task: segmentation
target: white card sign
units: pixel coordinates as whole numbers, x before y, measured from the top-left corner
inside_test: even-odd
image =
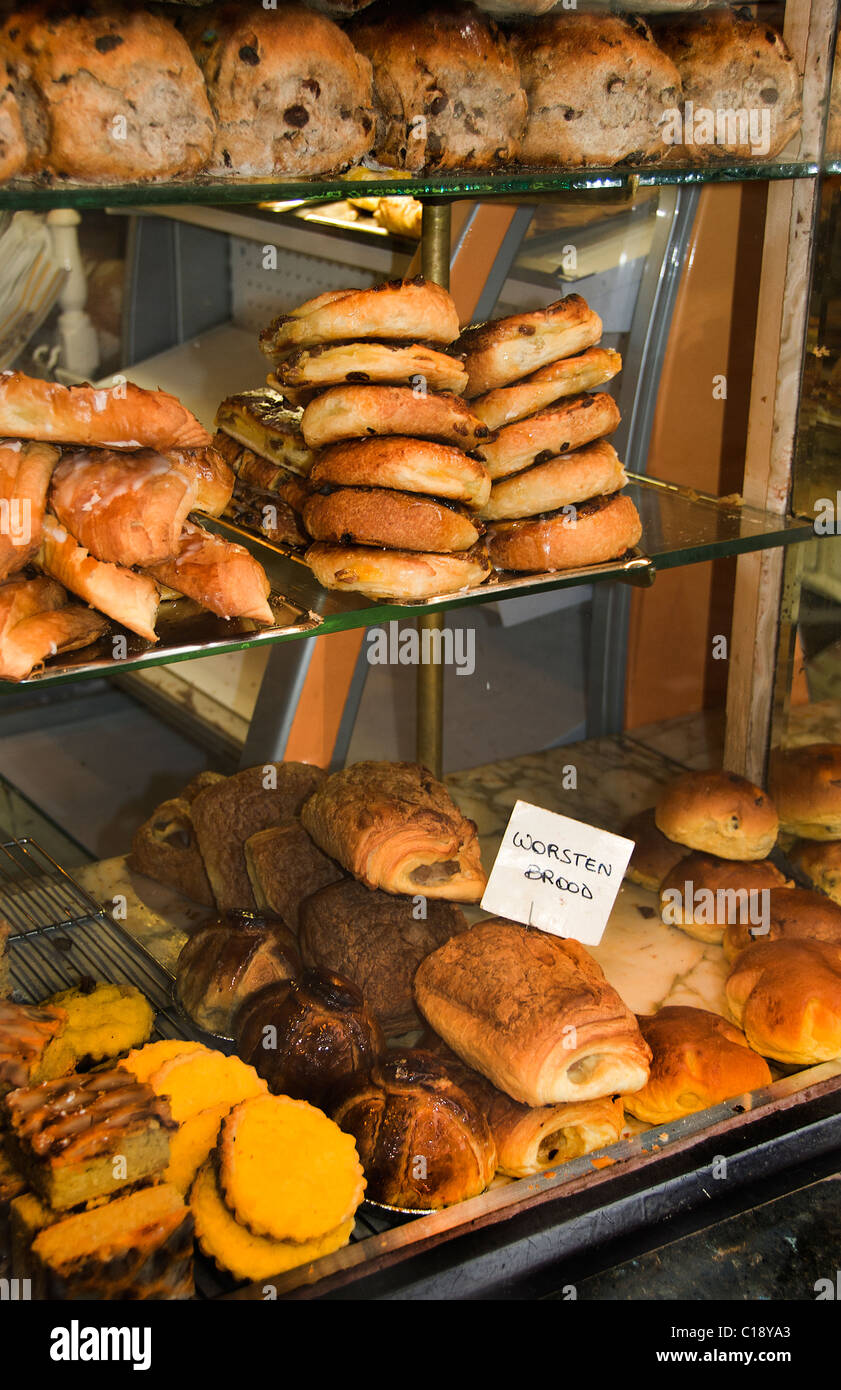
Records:
[[[634,841],[519,800],[515,804],[481,902],[483,910],[594,946],[600,942],[634,847]]]

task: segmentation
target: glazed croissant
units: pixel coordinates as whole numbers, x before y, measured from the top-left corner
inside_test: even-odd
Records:
[[[445,786],[419,765],[411,763],[361,762],[331,775],[306,803],[300,817],[317,846],[370,887],[396,894],[421,895],[454,901],[479,902],[486,885],[475,824],[462,815]]]
[[[270,624],[275,620],[268,600],[270,589],[268,577],[260,564],[244,547],[208,532],[188,521],[184,526],[173,558],[147,566],[152,578],[195,600],[203,607],[223,618],[247,617],[264,624]]]
[[[87,385],[70,387],[17,372],[0,372],[0,436],[120,449],[202,448],[211,445],[210,437],[197,420],[175,397],[165,392],[147,390],[123,381],[113,388],[97,388]]]
[[[59,450],[48,445],[10,440],[0,445],[0,581],[23,568],[37,552],[40,542],[48,488],[53,471],[59,459]]]
[[[170,558],[178,552],[181,533],[188,514],[197,503],[197,481],[162,455],[147,449],[126,455],[106,449],[67,452],[53,475],[51,506],[62,526],[98,560],[130,566],[148,566]]]

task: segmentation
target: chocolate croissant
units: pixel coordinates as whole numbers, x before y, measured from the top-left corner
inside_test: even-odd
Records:
[[[302,822],[318,846],[371,888],[383,888],[386,892],[470,902],[480,902],[486,883],[475,824],[462,815],[445,786],[420,765],[406,762],[360,762],[329,777],[308,800],[301,811]]]
[[[426,1051],[391,1051],[365,1075],[351,1078],[333,1099],[330,1112],[341,1128],[354,1136],[366,1178],[366,1197],[387,1206],[416,1210],[436,1210],[480,1194],[491,1183],[496,1167],[496,1148],[488,1122],[480,1107],[458,1084],[446,1062]]]
[[[361,991],[351,982],[326,970],[308,969],[298,981],[286,980],[268,986],[245,1001],[235,1021],[238,1054],[267,1082],[271,1092],[307,1101],[320,1107],[329,1091],[351,1074],[367,1070],[386,1049],[381,1026],[368,1009]]]

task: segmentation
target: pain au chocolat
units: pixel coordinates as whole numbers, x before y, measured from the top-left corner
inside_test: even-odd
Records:
[[[465,902],[479,902],[486,884],[475,823],[462,815],[445,786],[419,764],[363,761],[330,775],[304,803],[300,819],[317,845],[362,882],[390,893],[416,895]]]
[[[421,962],[415,977],[415,998],[430,1025],[461,1059],[518,1102],[532,1106],[591,1099],[640,1089],[646,1083],[651,1055],[633,1015],[606,980],[599,966],[580,944],[499,918],[491,918],[456,936]]]

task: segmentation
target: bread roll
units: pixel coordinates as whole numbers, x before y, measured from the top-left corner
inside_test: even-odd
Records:
[[[444,390],[462,394],[467,384],[467,374],[460,360],[445,353],[420,345],[363,341],[348,343],[328,344],[296,351],[276,368],[276,377],[281,388],[290,400],[304,402],[317,390],[344,383],[376,383],[412,386],[421,385],[430,390]]]
[[[547,365],[576,354],[598,342],[603,330],[602,321],[581,296],[572,294],[542,309],[498,319],[464,331],[458,341],[457,350],[463,353],[468,374],[468,397],[483,396],[492,390],[509,386],[528,374]]]
[[[532,519],[491,523],[488,528],[488,549],[496,569],[530,572],[556,571],[597,564],[620,558],[640,541],[642,530],[639,515],[630,497],[619,493],[606,497],[597,497],[580,504],[571,504],[572,510],[564,510]]]
[[[779,939],[806,938],[841,944],[841,908],[822,894],[795,887],[785,886],[771,888],[768,897],[767,931],[751,931],[750,925],[739,923],[728,925],[724,932],[723,945],[725,958],[730,962],[756,940],[774,941]]]
[[[636,1118],[651,1125],[661,1125],[719,1104],[728,1099],[770,1084],[773,1078],[766,1061],[751,1049],[743,1033],[720,1016],[702,1009],[683,1006],[665,1006],[655,1014],[637,1018],[640,1029],[653,1055],[648,1081],[642,1089],[624,1098],[626,1109]]]
[[[558,455],[563,455],[614,431],[620,422],[619,410],[611,396],[603,393],[571,398],[554,407],[502,428],[495,439],[479,447],[478,453],[486,464],[493,481],[504,479]],[[595,485],[577,501],[596,495],[602,490]]]
[[[342,440],[381,435],[413,436],[455,445],[464,450],[472,450],[490,437],[490,431],[460,398],[450,393],[430,392],[419,395],[409,387],[351,385],[332,388],[316,398],[304,409],[301,425],[304,437],[309,447],[315,449]]]
[[[432,900],[426,904],[424,917],[418,917],[415,899],[371,890],[360,883],[347,879],[318,890],[300,905],[300,946],[305,963],[336,972],[357,985],[388,1036],[398,1036],[419,1025],[412,992],[413,977],[421,959],[468,926],[464,915],[454,904]]]
[[[101,562],[91,555],[48,513],[44,519],[42,542],[39,554],[39,566],[76,595],[148,642],[154,643],[158,640],[155,628],[161,593],[153,579],[120,565]]]
[[[59,451],[49,445],[7,441],[0,444],[0,580],[4,580],[24,567],[37,553],[41,541],[47,492],[52,475],[60,456]]]
[[[178,21],[204,74],[217,128],[210,167],[215,174],[265,178],[277,175],[325,176],[342,171],[366,154],[372,145],[373,119],[370,65],[336,24],[300,4],[280,0],[273,8],[225,3],[183,14]]]
[[[807,1066],[841,1056],[841,945],[817,940],[781,940],[755,943],[737,957],[725,986],[728,1006],[751,1047],[764,1056],[787,1064]]]
[[[492,1181],[496,1164],[496,1149],[485,1114],[452,1078],[446,1063],[432,1054],[416,1051],[390,1052],[366,1074],[355,1076],[340,1086],[330,1111],[341,1128],[354,1136],[366,1176],[367,1200],[407,1210],[436,1210],[480,1194]]]
[[[679,860],[660,884],[661,917],[665,924],[679,926],[688,935],[703,942],[721,944],[725,927],[734,922],[742,924],[743,931],[761,931],[766,919],[770,890],[786,886],[788,880],[769,860],[734,861],[696,852]]]
[[[627,879],[652,892],[658,892],[663,880],[685,855],[685,848],[677,845],[656,828],[654,807],[637,813],[626,821],[620,833],[636,843],[625,873]]]
[[[612,166],[624,160],[635,163],[662,157],[669,149],[664,140],[664,113],[680,105],[681,81],[676,65],[654,42],[647,26],[638,16],[627,20],[618,16],[558,13],[511,31],[512,50],[519,63],[523,85],[528,95],[529,115],[522,148],[523,163],[541,166]]]
[[[62,178],[119,183],[191,174],[203,168],[211,153],[214,125],[204,83],[185,41],[167,18],[141,7],[98,1],[75,10],[42,3],[28,4],[6,15],[0,29],[0,44],[23,78],[36,92],[49,133],[48,169]]]
[[[149,572],[155,580],[194,600],[203,607],[226,619],[244,617],[269,626],[276,621],[269,602],[270,584],[264,569],[245,547],[238,545],[188,522],[183,528],[175,556],[161,563],[148,566]]]
[[[614,448],[603,440],[595,443],[550,459],[495,482],[492,487],[489,501],[479,514],[482,520],[491,521],[528,518],[586,502],[595,496],[607,496],[620,490],[629,480]]]
[[[212,439],[195,418],[174,396],[162,391],[151,391],[123,382],[112,388],[95,388],[87,385],[67,387],[54,382],[29,377],[20,372],[0,371],[0,436],[16,439],[32,439],[63,444],[131,450],[144,448],[162,451],[209,447]]]
[[[181,796],[162,802],[134,834],[131,851],[126,861],[129,869],[172,887],[178,892],[208,907],[214,907],[214,898],[197,843],[190,813],[190,803]]]
[[[247,870],[255,900],[259,909],[269,911],[280,918],[297,934],[300,925],[299,914],[303,902],[321,889],[345,878],[341,868],[318,849],[296,816],[276,826],[258,832],[247,840],[244,847]]]
[[[728,859],[744,860],[765,858],[775,844],[779,827],[776,809],[768,794],[738,775],[725,771],[691,771],[683,774],[663,791],[656,807],[656,823],[659,829],[671,839],[690,848]]]
[[[481,584],[491,575],[492,568],[487,552],[481,544],[469,551],[452,554],[427,553],[316,543],[308,548],[305,559],[319,583],[325,588],[362,593],[369,598],[419,602],[441,595],[458,593]]]
[[[332,774],[317,787],[301,809],[301,821],[318,846],[370,888],[381,888],[387,892],[462,902],[479,902],[486,884],[475,823],[463,817],[443,783],[416,763],[362,761]]]
[[[580,944],[496,917],[479,923],[434,952],[421,963],[414,979],[417,1005],[435,1031],[466,1062],[517,1101],[533,1106],[592,1099],[640,1089],[646,1083],[650,1053],[631,1013],[605,979],[600,967]]]
[[[280,392],[267,387],[233,395],[222,401],[216,412],[215,425],[227,435],[260,457],[285,470],[306,476],[312,467],[313,455],[305,443],[301,431],[301,410],[289,408]],[[227,452],[225,457],[235,471],[240,472]],[[255,485],[270,486],[251,478]]]
[[[788,852],[791,861],[817,889],[824,893],[834,902],[841,905],[841,840],[829,841],[809,841],[803,840],[795,843]]]
[[[356,543],[407,550],[441,553],[469,551],[479,541],[480,531],[459,504],[388,489],[355,487],[338,489],[326,495],[316,492],[306,503],[303,515],[306,528],[314,540],[342,545]]]
[[[490,495],[490,478],[484,464],[455,447],[403,436],[385,436],[339,443],[320,451],[309,478],[314,487],[326,484],[390,488],[463,502],[470,507],[479,508],[486,504]]]
[[[178,553],[181,534],[188,515],[196,504],[197,483],[164,457],[148,449],[127,454],[104,450],[66,452],[54,473],[50,497],[52,509],[61,525],[98,560],[130,566],[150,566],[169,559]]]
[[[288,1095],[322,1107],[333,1089],[347,1077],[369,1069],[385,1051],[385,1041],[379,1022],[372,1014],[360,990],[348,980],[323,969],[307,969],[298,981],[290,979],[267,986],[249,997],[239,1009],[235,1023],[238,1055],[255,1069],[274,1094]]]
[[[453,299],[442,286],[418,276],[410,280],[394,280],[377,284],[370,288],[327,292],[276,318],[260,335],[261,347],[271,358],[296,348],[305,348],[352,339],[381,338],[449,344],[459,335],[458,316]]]
[[[255,904],[246,866],[244,848],[246,841],[259,831],[278,825],[299,814],[302,804],[326,775],[320,768],[297,762],[275,762],[247,769],[203,790],[194,800],[191,813],[200,849],[219,910],[253,909]]]
[[[781,36],[761,16],[756,19],[730,9],[658,23],[656,32],[660,48],[678,67],[686,105],[691,102],[696,112],[745,113],[755,125],[732,121],[721,130],[717,123],[714,142],[698,143],[698,137],[674,150],[676,157],[701,159],[720,157],[749,158],[753,156],[772,158],[781,152],[801,126],[800,78],[796,65]],[[750,143],[751,129],[760,143]]]
[[[590,347],[578,355],[553,362],[509,386],[495,389],[472,400],[471,409],[490,429],[495,430],[544,410],[559,400],[594,388],[614,378],[622,367],[622,357],[616,350],[600,347]]]
[[[377,125],[373,152],[380,162],[395,168],[436,171],[497,168],[518,156],[526,118],[526,99],[508,43],[496,25],[480,16],[472,6],[460,4],[388,11],[369,23],[365,17],[351,27],[352,42],[372,61]]]
[[[769,791],[777,807],[781,829],[790,834],[809,840],[832,840],[841,837],[841,745],[818,743],[772,752],[769,767]]]

